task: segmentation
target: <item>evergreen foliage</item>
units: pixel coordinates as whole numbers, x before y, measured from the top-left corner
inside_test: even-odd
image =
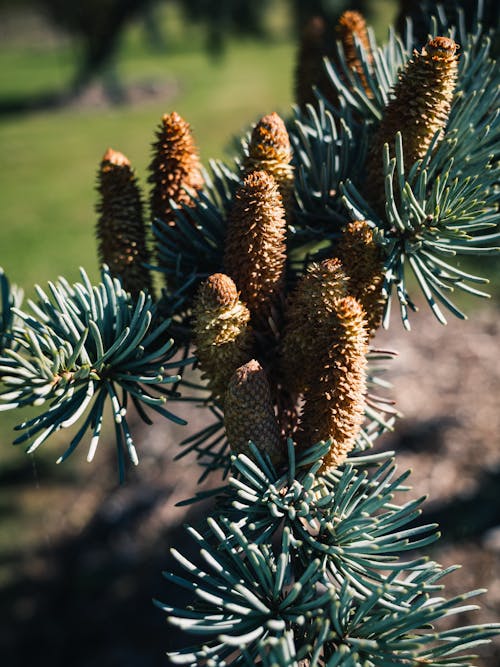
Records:
[[[390,399],[370,393],[384,387],[378,363],[392,354],[370,347],[369,340],[381,323],[388,327],[393,291],[398,298],[403,322],[410,329],[408,309],[415,309],[406,273],[410,270],[437,319],[446,324],[442,308],[464,318],[450,296],[456,288],[485,297],[474,285],[488,282],[459,268],[456,256],[498,252],[498,70],[490,56],[490,40],[477,20],[470,35],[447,26],[445,16],[430,20],[428,44],[414,45],[410,28],[402,39],[393,30],[380,48],[359,14],[341,17],[338,44],[332,44],[322,74],[296,84],[304,98],[288,123],[274,113],[264,116],[251,131],[231,165],[212,162],[210,172],[201,168],[189,126],[176,112],[164,115],[153,146],[149,198],[157,268],[166,278],[160,299],[153,303],[147,256],[142,256],[143,285],[130,284],[126,266],[114,278],[105,265],[99,285],[93,287],[82,270],[82,282],[71,286],[62,277],[23,309],[1,273],[0,364],[0,409],[40,407],[37,415],[17,427],[31,452],[57,430],[79,423],[63,461],[90,430],[90,460],[98,444],[106,401],[112,405],[121,478],[124,473],[124,451],[135,464],[138,459],[126,417],[130,402],[148,424],[147,407],[174,421],[182,422],[163,406],[168,398],[200,403],[214,420],[185,441],[178,456],[195,455],[204,476],[217,471],[225,481],[217,491],[201,492],[186,504],[213,496],[214,508],[202,529],[186,528],[200,554],[195,560],[173,549],[179,570],[164,575],[193,598],[187,608],[159,602],[171,625],[194,637],[192,646],[170,654],[173,664],[377,667],[403,665],[472,665],[468,651],[498,633],[498,625],[441,628],[438,621],[475,608],[469,601],[479,590],[446,600],[440,580],[449,572],[420,553],[438,538],[435,525],[418,525],[421,500],[401,501],[409,473],[397,474],[392,455],[367,452],[381,433],[391,428],[398,414]],[[183,372],[193,345],[202,371],[200,382]],[[311,70],[310,62],[296,68],[298,77]],[[130,196],[130,175],[123,187],[123,200]],[[310,57],[303,42],[298,57]]]
[[[124,478],[125,452],[135,465],[139,461],[126,417],[130,401],[147,424],[151,422],[145,407],[179,423],[185,423],[164,407],[168,393],[164,386],[179,381],[178,374],[170,375],[166,372],[179,366],[172,358],[174,349],[172,339],[167,338],[168,320],[154,327],[155,308],[150,297],[141,292],[136,302],[110,274],[108,268],[104,266],[98,287],[92,286],[85,272],[81,270],[82,282],[71,285],[63,278],[49,285],[48,294],[36,285],[37,301],[27,300],[30,312],[12,308],[19,321],[9,331],[17,349],[6,349],[0,360],[2,387],[0,391],[0,411],[29,406],[40,408],[38,415],[19,424],[15,430],[23,431],[14,444],[30,442],[27,452],[32,452],[57,431],[79,423],[80,427],[59,461],[70,455],[89,430],[92,436],[87,460],[92,460],[100,439],[105,403],[110,403],[114,420],[120,478]]]

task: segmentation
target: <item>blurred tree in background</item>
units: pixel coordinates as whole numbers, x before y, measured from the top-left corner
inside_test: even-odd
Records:
[[[23,4],[43,14],[53,25],[69,34],[80,46],[80,58],[69,89],[70,96],[77,94],[83,89],[98,75],[104,75],[110,100],[118,102],[124,101],[124,95],[113,66],[123,32],[130,22],[139,17],[143,20],[152,46],[168,47],[168,42],[161,34],[159,24],[155,19],[155,10],[168,0],[84,0],[80,2],[68,2],[64,0],[21,0],[15,3],[10,0],[2,0],[0,7],[9,8]],[[194,22],[202,25],[206,34],[206,49],[212,56],[221,56],[229,35],[266,37],[266,20],[273,3],[259,0],[172,0],[169,4],[178,6],[186,22]],[[344,0],[287,0],[296,30],[300,30],[314,16],[320,16],[331,25],[346,8],[362,11],[371,21],[375,9],[380,3],[368,0],[358,0],[349,3]],[[404,16],[411,16],[417,33],[425,32],[425,18],[436,4],[427,0],[416,2],[409,0],[400,0],[400,13],[399,28],[403,27]],[[493,26],[498,25],[498,10],[496,1],[485,0],[485,22]],[[475,2],[465,3],[465,18],[467,29],[471,26]],[[455,3],[450,0],[443,3],[443,11],[451,12]],[[418,34],[418,39],[425,42],[426,34]]]
[[[189,0],[153,0],[84,0],[80,2],[67,2],[63,0],[0,0],[0,9],[7,11],[28,8],[46,18],[53,26],[69,35],[79,49],[77,65],[67,92],[70,98],[78,94],[98,76],[104,77],[106,91],[111,101],[119,103],[125,101],[125,95],[115,69],[115,60],[124,31],[133,20],[140,19],[146,28],[148,42],[152,48],[168,49],[168,39],[162,33],[163,26],[156,19],[156,12],[166,4],[177,7],[186,23],[195,23],[201,25],[205,33],[205,44],[208,53],[215,57],[222,56],[228,37],[233,35],[250,36],[265,39],[267,35],[267,21],[275,3],[262,0]],[[349,3],[344,0],[313,0],[309,3],[298,0],[286,0],[295,30],[299,32],[312,16],[320,16],[332,24],[347,7],[362,11],[370,18],[373,13],[373,8],[379,3],[367,0],[359,0]]]

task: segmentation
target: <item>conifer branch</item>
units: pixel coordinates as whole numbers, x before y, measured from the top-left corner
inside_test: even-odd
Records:
[[[352,130],[351,123],[352,119],[336,118],[325,106],[324,101],[320,100],[316,108],[309,106],[306,113],[298,115],[290,135],[293,144],[296,163],[296,189],[295,193],[297,204],[293,234],[289,242],[294,250],[309,245],[313,242],[319,243],[331,239],[333,243],[345,223],[345,209],[341,197],[340,184],[348,178],[356,182],[362,177],[364,160],[366,155],[368,140],[368,133],[366,125]]]
[[[81,271],[82,283],[69,284],[62,278],[54,284],[49,282],[49,294],[37,286],[37,301],[27,301],[32,314],[18,309],[12,310],[22,323],[11,332],[18,349],[6,349],[0,360],[2,387],[0,394],[0,411],[26,406],[38,407],[38,414],[17,426],[15,430],[24,431],[13,443],[30,443],[27,452],[33,452],[54,433],[79,422],[80,426],[59,462],[68,458],[89,430],[92,436],[88,456],[89,461],[93,459],[100,438],[105,404],[110,404],[114,420],[120,478],[124,476],[125,452],[134,464],[138,464],[138,457],[126,418],[129,402],[133,403],[142,419],[151,424],[145,406],[176,423],[186,423],[164,407],[169,392],[163,387],[179,381],[179,375],[169,375],[168,370],[178,368],[179,363],[171,360],[174,354],[173,341],[165,337],[169,321],[153,328],[155,308],[150,297],[141,291],[134,302],[117,279],[112,278],[108,269],[104,266],[101,283],[96,287],[92,286],[85,272]]]
[[[415,166],[407,177],[404,168],[402,139],[400,133],[396,134],[395,157],[391,158],[386,145],[384,155],[384,176],[387,205],[385,219],[376,216],[353,185],[348,182],[343,187],[345,203],[353,219],[359,219],[369,211],[378,230],[377,241],[383,249],[385,260],[383,293],[386,298],[384,321],[388,323],[393,289],[397,295],[404,324],[409,329],[408,308],[416,310],[407,288],[406,270],[413,272],[421,290],[433,312],[441,323],[446,324],[439,302],[457,317],[466,318],[453,302],[452,293],[457,289],[482,297],[488,297],[487,293],[478,289],[473,285],[488,283],[486,279],[465,271],[454,264],[454,257],[462,255],[485,255],[499,253],[499,247],[490,245],[500,240],[499,233],[489,233],[499,218],[496,208],[496,192],[488,183],[491,176],[488,169],[485,173],[486,188],[477,176],[461,179],[454,172],[454,160],[433,180],[428,176],[432,168],[433,156]]]
[[[58,430],[77,425],[62,461],[91,433],[89,460],[95,455],[108,403],[113,417],[121,478],[127,453],[133,464],[139,461],[126,416],[131,404],[146,423],[152,423],[146,408],[179,423],[184,423],[164,407],[167,400],[191,401],[205,407],[212,420],[184,441],[179,456],[192,452],[206,475],[216,470],[224,475],[224,486],[199,492],[184,505],[214,497],[215,503],[203,530],[187,529],[199,553],[196,561],[174,549],[177,571],[164,573],[170,584],[190,593],[190,605],[160,604],[172,626],[194,636],[193,645],[169,655],[173,664],[345,667],[413,665],[471,666],[469,651],[500,632],[500,624],[436,629],[435,622],[477,607],[469,601],[482,591],[473,591],[447,600],[440,580],[450,571],[421,553],[439,537],[436,525],[419,525],[422,498],[404,502],[409,473],[397,474],[391,454],[366,452],[399,415],[390,399],[372,393],[386,385],[379,376],[378,362],[393,355],[368,345],[382,318],[387,325],[394,293],[406,326],[413,305],[407,273],[411,273],[435,315],[445,323],[443,307],[463,318],[452,297],[457,289],[486,297],[476,286],[487,281],[456,266],[456,256],[497,254],[500,113],[498,109],[500,74],[490,55],[490,42],[477,24],[471,34],[448,28],[442,10],[429,22],[431,38],[424,50],[414,52],[410,28],[403,40],[391,31],[387,43],[379,48],[361,17],[352,11],[341,18],[338,48],[318,72],[318,55],[328,49],[325,27],[316,20],[301,47],[303,62],[297,64],[297,93],[301,109],[288,129],[277,113],[262,117],[247,142],[244,156],[231,167],[214,161],[209,172],[202,171],[188,124],[176,113],[163,116],[151,165],[151,209],[159,266],[168,283],[158,304],[126,272],[137,256],[142,270],[148,263],[138,186],[127,158],[110,150],[99,171],[100,253],[117,267],[103,269],[101,282],[94,287],[82,270],[82,281],[70,286],[62,277],[22,310],[19,295],[0,270],[0,411],[31,405],[36,415],[16,427],[32,452]],[[204,376],[201,383],[181,374],[194,344]],[[169,335],[174,329],[184,352],[177,354]],[[462,46],[457,63],[455,38]],[[328,84],[336,90],[329,100]]]
[[[243,454],[233,458],[232,474],[220,500],[216,518],[210,518],[203,534],[188,527],[188,532],[199,548],[202,563],[197,566],[176,550],[172,552],[183,573],[164,572],[164,576],[173,585],[192,592],[193,602],[188,610],[158,602],[171,624],[195,635],[205,634],[204,641],[169,655],[174,664],[198,664],[201,660],[230,661],[234,664],[253,664],[260,658],[293,656],[317,667],[327,664],[359,667],[366,661],[386,665],[417,659],[432,665],[470,665],[470,656],[460,654],[496,635],[499,625],[457,627],[452,631],[436,631],[432,626],[436,619],[477,608],[468,601],[482,591],[475,591],[447,600],[441,596],[441,579],[454,568],[444,570],[439,564],[418,556],[409,561],[403,555],[432,543],[437,537],[434,526],[414,526],[422,499],[398,505],[393,501],[394,492],[408,490],[404,483],[408,473],[396,478],[394,462],[386,455],[370,458],[357,469],[348,465],[317,478],[328,443],[317,444],[296,459],[293,444],[288,442],[289,470],[281,476],[252,444],[250,458]],[[275,536],[281,545],[276,549],[269,548]],[[372,475],[366,473],[378,463]]]

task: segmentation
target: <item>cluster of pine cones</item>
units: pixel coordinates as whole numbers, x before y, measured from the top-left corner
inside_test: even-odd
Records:
[[[223,408],[228,441],[234,452],[248,452],[250,440],[277,465],[284,459],[286,437],[293,437],[299,448],[306,448],[323,439],[332,441],[323,468],[337,467],[354,447],[364,416],[366,400],[366,371],[369,340],[382,321],[383,255],[366,220],[346,223],[332,258],[309,265],[293,286],[287,274],[287,230],[294,220],[294,171],[289,136],[283,120],[275,112],[263,117],[253,129],[241,167],[241,181],[228,216],[223,266],[200,285],[192,306],[192,339],[201,369],[213,397]],[[423,155],[435,133],[445,126],[456,78],[456,45],[451,39],[437,37],[410,61],[400,76],[385,116],[374,135],[368,156],[367,198],[380,207],[384,204],[381,154],[383,143],[394,141],[395,132],[402,129],[409,165]],[[105,154],[98,173],[99,217],[97,228],[100,258],[135,296],[143,288],[152,290],[141,196],[135,175],[126,156],[109,149]],[[192,196],[203,189],[201,166],[188,123],[175,112],[164,116],[158,131],[150,167],[150,214],[170,225],[176,225],[175,206],[192,206]],[[323,69],[317,61],[325,55],[323,26],[318,19],[306,28],[299,52],[296,92],[300,107],[313,102],[311,90],[322,85]],[[357,12],[345,12],[339,23],[337,35],[342,41],[346,63],[366,85],[356,42],[363,46],[368,64],[372,58],[364,20]]]
[[[286,437],[293,437],[300,447],[308,447],[316,441],[331,439],[332,445],[324,463],[326,467],[337,466],[354,446],[363,419],[366,388],[366,362],[369,335],[379,324],[384,306],[381,294],[382,272],[381,255],[367,223],[360,221],[347,224],[337,247],[336,257],[312,265],[286,294],[286,232],[293,215],[293,187],[292,152],[285,124],[277,113],[262,117],[253,130],[242,166],[242,182],[236,193],[227,221],[223,272],[214,274],[201,284],[193,305],[193,334],[197,357],[212,394],[222,404],[228,441],[234,452],[248,452],[250,440],[278,465],[286,450]]]

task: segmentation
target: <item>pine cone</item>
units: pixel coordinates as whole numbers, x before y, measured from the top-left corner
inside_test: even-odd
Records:
[[[385,209],[385,198],[382,159],[384,143],[388,143],[392,152],[396,133],[400,131],[402,135],[405,169],[407,173],[417,160],[424,157],[436,132],[443,132],[447,122],[457,79],[458,57],[455,53],[458,46],[452,39],[445,37],[435,37],[423,48],[421,54],[414,50],[414,55],[400,75],[394,89],[393,97],[386,108],[381,123],[372,140],[369,150],[366,168],[367,176],[365,190],[366,196],[382,213]]]
[[[249,454],[249,441],[253,442],[260,451],[269,455],[273,463],[279,463],[283,456],[283,448],[280,441],[278,423],[274,412],[269,385],[264,371],[256,360],[252,360],[236,370],[230,382],[226,393],[224,415],[227,438],[233,452]]]
[[[347,294],[348,281],[340,261],[334,258],[310,266],[306,274],[301,278],[289,299],[285,314],[285,324],[280,355],[281,363],[281,370],[285,385],[292,394],[302,393],[309,384],[314,381],[317,370],[317,358],[318,352],[329,338],[330,322],[332,315],[335,311],[337,301]]]
[[[213,395],[220,398],[224,396],[230,379],[236,369],[252,358],[253,335],[249,325],[250,313],[244,304],[239,301],[236,287],[233,281],[226,274],[218,273],[211,276],[200,286],[193,305],[193,336],[200,367],[208,381]]]
[[[349,67],[359,75],[366,92],[370,97],[372,94],[367,83],[363,67],[356,48],[355,39],[356,36],[363,47],[370,64],[373,60],[366,22],[362,14],[356,11],[346,11],[341,16],[336,27],[336,32],[339,40],[341,41],[346,61]]]
[[[142,290],[146,290],[152,295],[152,282],[150,272],[144,265],[150,263],[150,258],[146,243],[146,232],[143,217],[143,206],[139,186],[135,174],[127,157],[121,153],[109,148],[104,155],[98,171],[97,186],[99,198],[96,208],[99,215],[96,227],[96,233],[98,244],[98,253],[100,262],[108,265],[112,274],[120,279],[125,290],[136,296]]]
[[[320,87],[325,78],[324,64],[323,59],[327,52],[325,39],[326,31],[326,25],[324,19],[319,16],[313,16],[308,22],[302,32],[297,57],[295,72],[295,94],[297,103],[304,112],[308,104],[316,105],[317,100],[314,91],[314,87]]]
[[[290,163],[292,158],[292,152],[289,137],[284,122],[277,113],[274,112],[263,117],[253,129],[248,148],[248,154],[244,161],[243,166],[246,174],[259,170],[263,170],[272,175],[276,182],[283,199],[283,204],[289,220],[291,212],[293,189],[294,184],[293,167]]]
[[[366,385],[366,356],[368,349],[366,323],[363,309],[354,297],[348,296],[336,302],[336,310],[330,319],[329,344],[321,347],[315,342],[318,358],[315,364],[315,381],[306,388],[298,438],[301,448],[307,448],[319,441],[333,440],[330,449],[324,460],[322,470],[339,467],[354,446],[362,424],[364,416]]]
[[[248,175],[236,193],[234,202],[228,221],[224,260],[225,270],[233,279],[241,292],[241,299],[250,309],[253,323],[266,327],[274,305],[279,302],[283,286],[286,255],[285,235],[286,227],[282,199],[274,178],[264,171],[257,171]]]
[[[198,153],[194,143],[189,124],[176,112],[163,116],[156,134],[157,140],[153,145],[153,158],[149,168],[151,173],[148,180],[152,185],[150,197],[150,206],[152,218],[158,218],[170,225],[175,225],[173,211],[169,200],[173,200],[177,204],[191,204],[191,198],[185,189],[191,192],[202,189],[203,181]]]
[[[374,334],[382,322],[385,300],[382,294],[382,287],[384,278],[382,252],[373,239],[373,232],[369,225],[366,221],[355,221],[346,225],[336,249],[336,254],[340,261],[346,274],[349,278],[348,293],[356,298],[364,308],[369,332]]]

